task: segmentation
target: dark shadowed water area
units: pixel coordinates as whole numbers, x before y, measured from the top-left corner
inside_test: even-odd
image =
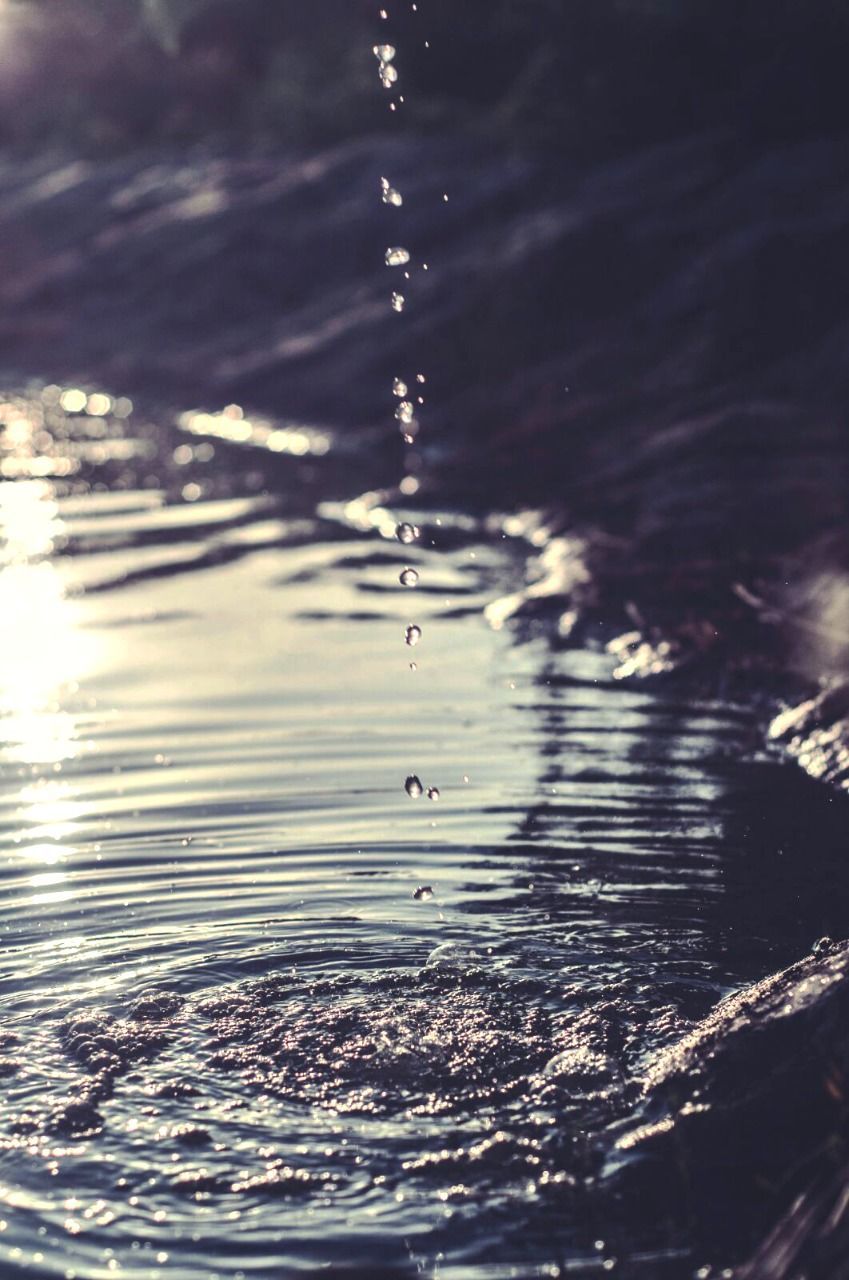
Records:
[[[322,1267],[364,1275],[684,1275],[743,1256],[764,1224],[750,1206],[718,1234],[697,1202],[636,1218],[617,1201],[609,1134],[645,1064],[726,994],[808,952],[818,935],[840,931],[846,890],[845,809],[791,768],[760,755],[761,729],[749,706],[617,679],[602,640],[567,649],[490,627],[483,608],[521,583],[528,547],[515,520],[367,487],[383,469],[353,437],[227,411],[168,419],[107,393],[34,385],[3,393],[2,577],[2,767],[0,796],[3,1019],[0,1028],[0,1269],[5,1276],[263,1278]],[[408,774],[439,790],[439,800],[405,794]],[[401,547],[393,532],[402,519],[421,528],[416,544]],[[414,591],[397,585],[405,565],[421,574]],[[424,633],[414,649],[403,643],[411,621]]]

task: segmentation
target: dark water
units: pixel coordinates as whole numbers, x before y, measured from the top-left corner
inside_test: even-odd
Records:
[[[1,1274],[81,1277],[263,1277],[331,1265],[373,1275],[689,1275],[706,1260],[733,1261],[731,1243],[707,1243],[697,1218],[627,1222],[607,1191],[607,1127],[628,1108],[628,1086],[648,1059],[729,991],[804,953],[819,934],[840,929],[842,822],[791,770],[755,757],[759,729],[746,708],[690,698],[674,687],[617,683],[603,646],[571,650],[489,629],[482,607],[519,583],[527,547],[492,520],[377,494],[352,503],[358,465],[328,436],[238,417],[159,422],[122,403],[63,397],[51,387],[4,398],[2,521],[2,933]],[[422,526],[420,543],[402,549],[392,531],[404,516]],[[405,795],[409,773],[440,789],[438,802]],[[405,563],[422,574],[414,592],[396,585]],[[411,620],[424,629],[414,651],[402,642]]]

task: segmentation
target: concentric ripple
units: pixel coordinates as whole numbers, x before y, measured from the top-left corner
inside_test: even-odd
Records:
[[[650,1051],[673,1040],[724,993],[835,930],[828,913],[845,889],[840,830],[819,854],[816,893],[797,891],[806,850],[794,774],[743,762],[754,738],[748,712],[613,681],[604,652],[559,651],[488,630],[482,606],[516,584],[518,556],[467,513],[396,510],[386,498],[339,505],[340,469],[328,440],[304,472],[302,453],[281,470],[273,429],[240,452],[221,424],[245,421],[234,412],[194,416],[190,446],[180,425],[139,425],[127,404],[49,389],[5,398],[6,472],[18,478],[0,492],[3,541],[0,796],[4,1018],[0,1034],[0,1267],[5,1275],[260,1278],[312,1266],[360,1267],[365,1274],[556,1275],[560,1271],[676,1276],[695,1262],[677,1228],[647,1223],[642,1239],[616,1239],[615,1218],[595,1187],[601,1131],[627,1104],[628,1086]],[[394,529],[406,520],[423,531],[416,544],[399,546]],[[759,908],[758,885],[767,869],[780,888]],[[396,585],[406,565],[420,574],[415,591]],[[405,635],[420,627],[414,672]]]

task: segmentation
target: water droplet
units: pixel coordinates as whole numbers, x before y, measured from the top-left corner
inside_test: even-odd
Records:
[[[395,47],[387,43],[374,45],[373,50],[374,55],[380,60],[386,62],[391,62],[397,53]]]
[[[402,544],[408,545],[416,541],[420,533],[419,529],[415,526],[406,522],[402,522],[396,526],[395,532],[398,539]]]
[[[418,644],[422,634],[421,628],[415,624],[411,624],[407,626],[405,633],[405,641],[408,646],[412,647]]]
[[[381,82],[384,88],[389,88],[397,81],[398,75],[396,68],[390,63],[381,62],[379,68],[379,73]]]
[[[398,207],[403,206],[403,198],[400,193],[390,183],[384,176],[380,179],[381,187],[381,196],[383,203]]]
[[[388,20],[388,12],[384,9],[380,9],[379,14],[381,20]]]
[[[417,665],[414,661],[409,664],[409,669],[414,672],[418,670]]]
[[[391,301],[392,309],[396,312],[400,312],[403,310],[405,303],[405,296],[397,292],[393,292],[391,296]]]
[[[396,377],[393,382],[393,393],[399,397],[403,397],[407,395],[407,384],[401,379]]]
[[[415,901],[425,901],[431,899],[433,896],[433,890],[431,886],[427,885],[417,887],[412,896]]]
[[[397,407],[395,411],[395,416],[398,421],[407,424],[413,422],[414,412],[414,406],[409,400],[403,400]]]
[[[416,376],[416,381],[419,383],[424,384],[426,380],[424,373],[418,373]]]
[[[419,798],[423,793],[423,787],[419,778],[415,775],[411,775],[406,778],[404,786],[407,793],[411,798]]]
[[[405,248],[399,246],[388,248],[385,253],[385,261],[388,266],[396,266],[403,265],[410,261],[410,254]]]
[[[415,587],[419,579],[419,574],[413,567],[407,567],[400,573],[399,580],[402,586],[409,587]]]
[[[817,940],[812,947],[812,954],[816,956],[820,956],[829,953],[834,945],[833,941],[829,936],[824,936]]]
[[[432,786],[427,788],[427,797],[432,801],[438,801],[440,798],[440,792],[438,788]]]

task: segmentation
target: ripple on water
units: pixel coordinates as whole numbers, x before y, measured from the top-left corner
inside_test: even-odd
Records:
[[[748,717],[736,709],[614,683],[606,655],[513,643],[481,620],[482,605],[514,588],[515,564],[501,539],[464,514],[394,511],[385,493],[340,507],[332,447],[317,481],[278,451],[257,485],[249,474],[276,450],[249,422],[249,466],[232,439],[246,418],[227,412],[193,424],[190,458],[184,431],[88,411],[56,389],[46,400],[6,396],[20,444],[4,455],[20,481],[0,492],[3,531],[0,795],[4,1024],[0,1032],[0,1122],[4,1191],[0,1270],[138,1276],[273,1273],[319,1262],[427,1269],[439,1258],[491,1270],[598,1261],[587,1189],[596,1168],[592,1137],[619,1113],[648,1053],[672,1041],[722,994],[841,927],[834,905],[846,899],[842,824],[821,822],[817,877],[792,875],[811,860],[794,786],[773,765],[747,772]],[[428,585],[416,592],[417,624],[408,623],[409,595],[385,583],[402,568],[403,528],[415,529],[416,562]],[[398,651],[400,634],[424,626],[428,640],[415,681]],[[439,805],[408,804],[399,783],[409,768],[417,798],[439,781]],[[37,477],[28,421],[55,440]],[[645,1247],[664,1257],[671,1244],[659,1226]]]

